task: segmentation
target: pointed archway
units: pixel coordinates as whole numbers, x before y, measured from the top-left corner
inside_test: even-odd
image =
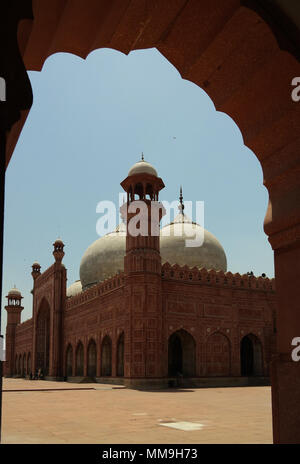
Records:
[[[76,353],[76,371],[75,375],[81,377],[84,375],[84,350],[82,342],[79,342],[77,346]]]
[[[55,17],[51,15],[52,2],[33,2],[38,14],[32,15],[31,1],[24,6],[11,8],[5,26],[8,32],[7,37],[15,37],[7,43],[7,76],[14,76],[10,69],[18,69],[19,83],[16,95],[2,124],[2,133],[8,132],[7,155],[9,159],[33,100],[28,77],[21,59],[22,54],[26,69],[40,70],[47,56],[53,52],[51,45],[56,44],[55,50],[75,53],[84,58],[91,52],[91,44],[99,48],[109,45],[125,53],[137,48],[157,47],[178,70],[184,78],[204,87],[213,99],[218,110],[227,112],[237,121],[247,143],[262,161],[266,186],[270,192],[270,204],[265,224],[265,230],[275,251],[276,284],[278,296],[278,355],[272,366],[272,386],[274,418],[274,440],[282,443],[299,441],[298,414],[290,413],[300,401],[300,391],[297,385],[298,376],[293,363],[286,362],[295,329],[300,323],[298,307],[299,295],[299,213],[299,185],[296,168],[299,139],[297,128],[299,114],[290,95],[291,76],[299,76],[299,33],[297,25],[297,1],[288,8],[283,6],[284,2],[273,2],[271,9],[257,1],[220,2],[216,9],[211,2],[170,2],[167,8],[163,7],[165,2],[152,2],[148,8],[122,7],[116,2],[105,7],[105,2],[90,2],[88,10],[85,2],[81,0],[65,7],[65,2],[60,2]],[[21,18],[27,19],[20,22],[18,32],[15,24]],[[34,18],[32,27],[27,22]],[[234,69],[234,79],[230,69]]]
[[[240,345],[240,350],[241,372],[241,376],[263,376],[263,368],[262,347],[261,343],[257,336],[252,334],[248,334],[242,338]]]
[[[118,339],[117,346],[117,376],[119,377],[123,377],[124,375],[124,332],[122,332]]]
[[[23,371],[22,358],[20,353],[19,357],[18,366],[18,373],[21,377],[23,375]]]
[[[102,341],[101,350],[101,376],[111,376],[112,374],[112,343],[110,338],[107,334]]]
[[[26,357],[26,353],[24,353],[23,356],[23,362],[22,371],[23,377],[26,377],[27,373],[27,368]]]
[[[71,344],[69,344],[66,351],[66,376],[69,377],[73,376],[73,348]]]
[[[27,358],[27,373],[29,376],[32,372],[31,371],[31,353],[28,353]]]
[[[168,375],[171,377],[177,376],[179,375],[185,377],[191,377],[195,376],[195,348],[196,346],[194,338],[186,330],[180,329],[172,334],[169,338],[168,345]]]

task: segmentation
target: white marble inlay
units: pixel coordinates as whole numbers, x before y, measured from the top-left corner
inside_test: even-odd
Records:
[[[183,421],[181,422],[176,422],[162,423],[158,424],[164,426],[180,430],[187,431],[201,430],[204,426],[204,425],[200,423],[196,423]]]

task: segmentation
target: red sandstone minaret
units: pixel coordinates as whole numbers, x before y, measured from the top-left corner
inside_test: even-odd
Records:
[[[56,379],[62,379],[63,369],[63,314],[65,306],[66,294],[66,271],[65,267],[62,263],[62,260],[65,254],[64,251],[64,244],[61,239],[57,239],[53,244],[53,255],[55,259],[54,268],[54,292],[53,307],[51,317],[52,318],[53,330],[51,337],[51,343],[49,378]]]
[[[17,325],[21,323],[21,313],[24,308],[21,304],[22,296],[20,291],[15,287],[9,291],[7,297],[8,303],[5,307],[7,314],[6,341],[6,376],[9,377],[15,374],[15,343],[16,329]]]
[[[124,270],[126,277],[126,306],[128,313],[128,327],[125,333],[125,377],[130,378],[132,383],[139,383],[138,378],[150,378],[153,382],[163,376],[162,365],[162,302],[161,279],[161,261],[159,245],[159,227],[160,221],[165,212],[163,205],[158,200],[159,192],[164,186],[162,179],[158,177],[157,173],[153,166],[146,162],[142,156],[142,160],[138,162],[130,169],[127,178],[120,184],[127,193],[127,202],[120,207],[122,217],[126,222],[127,231],[126,242],[126,254],[124,260]]]

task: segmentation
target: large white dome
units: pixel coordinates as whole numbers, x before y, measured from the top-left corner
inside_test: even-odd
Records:
[[[121,223],[114,231],[103,236],[98,239],[89,246],[83,255],[80,266],[80,278],[83,290],[124,270],[124,258],[126,246],[126,227],[124,223]]]
[[[191,221],[189,217],[180,212],[171,224],[164,226],[161,231],[160,240],[160,250],[162,263],[168,262],[172,265],[177,264],[181,266],[187,265],[189,267],[194,267],[218,270],[227,271],[227,259],[223,248],[220,243],[214,235],[199,225]],[[197,237],[203,239],[202,246],[188,246],[196,243]]]
[[[186,265],[190,267],[195,267],[227,271],[227,262],[224,250],[220,243],[215,236],[197,224],[192,222],[187,216],[180,212],[171,224],[166,225],[161,229],[160,238],[160,248],[162,263],[168,262],[172,265],[177,263],[181,266]],[[88,247],[82,258],[80,266],[80,278],[83,290],[124,270],[124,259],[126,247],[126,226],[122,222],[114,231],[98,239]],[[204,241],[202,246],[194,247],[190,247],[186,246],[186,240],[192,240],[191,234],[195,234],[196,231],[204,234]],[[184,233],[179,235],[180,231]]]

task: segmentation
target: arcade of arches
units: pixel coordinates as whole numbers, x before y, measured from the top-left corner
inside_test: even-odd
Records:
[[[300,334],[300,314],[297,306],[300,296],[300,245],[299,120],[300,104],[291,99],[291,80],[300,75],[299,52],[299,2],[290,2],[289,8],[280,0],[270,3],[257,0],[213,0],[209,2],[195,0],[161,1],[153,2],[128,0],[107,2],[96,0],[74,2],[27,0],[9,7],[3,6],[1,18],[3,25],[0,29],[6,46],[1,64],[8,88],[15,88],[10,97],[1,108],[1,149],[8,163],[32,103],[32,93],[26,70],[40,70],[49,55],[56,52],[69,52],[85,58],[95,48],[108,47],[127,53],[134,49],[156,47],[179,71],[183,77],[204,88],[214,102],[217,109],[226,112],[235,120],[243,134],[244,140],[260,160],[264,175],[264,183],[269,193],[269,205],[265,220],[265,230],[274,251],[277,301],[278,307],[276,318],[277,333],[276,350],[271,366],[274,441],[278,443],[300,443],[300,363],[291,362],[291,340]],[[261,357],[256,339],[249,335],[242,343],[239,357],[248,355],[253,361],[240,363],[244,372],[252,372]],[[212,372],[219,372],[218,355],[227,360],[227,350],[236,348],[236,340],[229,341],[216,335],[220,353],[211,355],[209,365]],[[31,352],[31,363],[35,365],[38,352],[40,361],[47,368],[44,348],[40,350],[43,330],[45,318],[40,320],[39,351]],[[55,352],[50,351],[49,366],[58,366],[62,348],[57,340]],[[174,351],[183,355],[183,338],[179,335],[170,341]],[[20,370],[24,370],[24,358],[12,356]],[[55,313],[51,324],[59,327],[59,314]],[[4,175],[1,169],[2,187],[4,184]],[[126,359],[126,336],[125,332],[125,364]],[[137,322],[136,330],[142,330]],[[231,360],[230,369],[235,368]]]
[[[101,345],[101,355],[97,357],[97,344],[92,338],[86,349],[86,357],[83,343],[79,342],[76,348],[76,358],[73,357],[74,350],[72,344],[68,344],[65,354],[65,360],[64,377],[81,377],[85,376],[91,379],[98,377],[97,372],[101,372],[101,377],[112,376],[112,361],[113,353],[112,342],[109,336],[105,336]],[[201,368],[196,366],[196,354],[197,348],[195,338],[185,330],[181,329],[170,335],[168,342],[168,378],[190,378],[195,377]],[[206,365],[206,375],[214,377],[227,377],[231,375],[230,365],[231,355],[229,341],[225,335],[218,331],[208,337],[205,347]],[[245,377],[256,376],[262,376],[264,371],[263,366],[262,344],[258,337],[252,334],[248,334],[240,340],[240,360],[241,366],[240,375]],[[24,353],[15,355],[15,375],[22,377],[27,377],[32,373],[31,364],[31,353]],[[116,349],[116,377],[124,377],[124,332],[119,337]],[[42,361],[37,364],[47,377],[49,365],[43,360],[49,357],[49,351],[47,355],[43,352]],[[97,367],[99,362],[99,370]]]

